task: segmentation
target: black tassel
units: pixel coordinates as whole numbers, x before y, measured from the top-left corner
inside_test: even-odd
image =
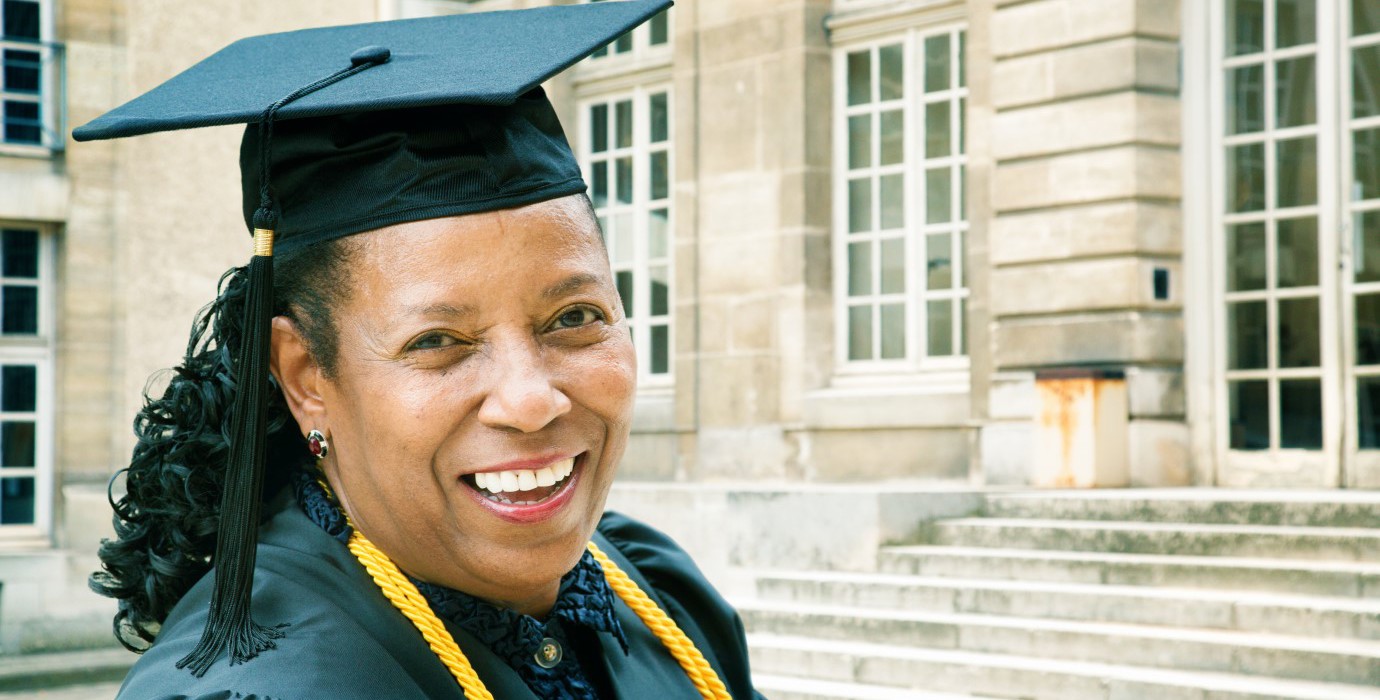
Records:
[[[236,369],[236,391],[230,419],[230,453],[220,510],[221,519],[213,565],[215,578],[208,620],[197,648],[177,663],[177,668],[189,668],[194,675],[201,677],[222,654],[228,654],[231,665],[252,659],[262,651],[276,647],[275,640],[283,636],[282,625],[268,627],[256,623],[251,617],[251,597],[256,556],[257,532],[261,514],[261,493],[265,467],[266,421],[273,294],[272,229],[255,231],[255,255],[248,266],[248,285],[243,333]]]

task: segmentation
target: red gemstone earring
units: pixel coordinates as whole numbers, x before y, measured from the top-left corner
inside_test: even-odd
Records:
[[[325,436],[321,431],[313,429],[308,434],[306,438],[309,449],[316,459],[323,459],[329,454],[329,444]]]

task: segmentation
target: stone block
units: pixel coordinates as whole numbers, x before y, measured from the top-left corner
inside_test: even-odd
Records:
[[[1134,418],[1181,417],[1185,414],[1184,378],[1182,370],[1178,368],[1128,368],[1127,375],[1130,406],[1130,415]]]
[[[737,295],[767,292],[775,289],[777,285],[776,265],[779,239],[772,235],[744,235],[736,237],[722,237],[701,240],[700,245],[700,257],[701,273],[699,283],[700,294],[705,297],[712,295]]]
[[[686,349],[690,351],[711,355],[727,352],[729,337],[729,310],[731,297],[720,295],[713,297],[703,297],[697,305],[699,342],[699,347]]]
[[[941,388],[931,389],[921,387],[905,390],[892,388],[859,390],[847,389],[825,389],[809,393],[804,400],[803,420],[806,429],[957,428],[964,426],[969,419],[970,405],[968,393]]]
[[[1031,482],[1030,459],[1034,437],[1034,428],[1030,422],[1001,421],[984,424],[980,429],[980,445],[982,483],[987,486],[1025,486]]]
[[[1172,292],[1173,283],[1179,276],[1179,263],[1132,257],[1079,259],[994,269],[992,275],[992,290],[991,306],[995,316],[1067,313],[1121,309],[1135,309],[1156,307],[1164,303],[1154,300],[1153,277],[1155,269],[1170,270],[1171,300],[1178,298]],[[1065,283],[1051,284],[1051,280],[1061,280]]]
[[[996,166],[994,204],[999,212],[1081,204],[1110,200],[1139,197],[1177,200],[1180,196],[1180,156],[1176,150],[1144,146],[1122,146],[1008,163],[1000,163]]]
[[[699,207],[700,227],[696,234],[702,240],[717,238],[740,238],[746,235],[765,235],[778,233],[783,223],[776,205],[781,199],[782,180],[773,174],[744,173],[730,176],[708,177],[701,182]],[[702,264],[709,266],[712,260],[704,260]]]
[[[733,64],[782,52],[785,29],[782,25],[783,18],[775,12],[742,16],[730,22],[704,25],[699,31],[699,57],[702,67],[710,69],[728,64]]]
[[[1130,486],[1134,488],[1147,487],[1166,487],[1189,486],[1192,478],[1192,468],[1189,450],[1189,435],[1188,426],[1180,421],[1138,419],[1130,421],[1127,432],[1129,455]]]
[[[752,352],[770,350],[776,347],[777,325],[777,301],[773,295],[761,295],[740,299],[731,303],[728,311],[729,339],[729,352]]]
[[[769,424],[754,424],[746,419],[733,424],[716,416],[717,426],[702,424],[697,434],[699,459],[696,477],[705,480],[732,480],[761,481],[787,478],[787,468],[793,449],[780,426]]]
[[[699,84],[699,114],[713,117],[696,120],[698,125],[702,175],[706,176],[759,169],[761,161],[762,136],[757,101],[753,98],[759,91],[757,70],[745,70],[738,65],[703,71]]]
[[[70,182],[67,177],[44,168],[6,168],[0,170],[0,206],[0,219],[41,222],[65,222],[70,212]]]
[[[1001,320],[995,325],[995,361],[998,368],[1005,369],[1096,364],[1179,363],[1183,356],[1183,324],[1179,314],[1136,312],[1103,313]]]
[[[993,69],[993,103],[999,109],[1071,99],[1082,96],[1123,91],[1174,93],[1178,88],[1178,48],[1176,43],[1141,37],[1126,37],[1093,44],[1078,45],[1049,52],[1019,56],[997,61]]]
[[[1018,371],[1017,373],[1000,373],[993,376],[988,393],[988,417],[996,419],[1032,419],[1038,410],[1038,397],[1035,390],[1033,374]]]
[[[669,481],[675,477],[677,464],[677,439],[675,433],[665,432],[639,433],[635,432],[629,436],[626,449],[619,464],[618,479],[623,480],[652,481]]]
[[[1136,253],[1164,255],[1179,255],[1181,248],[1182,210],[1176,205],[1130,200],[1007,214],[992,221],[990,259],[994,266],[1081,257],[1105,256]]]
[[[998,8],[992,22],[992,45],[997,56],[1002,57],[1045,51],[1072,44],[1079,44],[1131,35],[1137,31],[1136,0],[1040,0],[1033,2]]]
[[[822,481],[855,481],[889,479],[917,479],[931,481],[966,481],[968,477],[969,453],[969,437],[967,428],[893,429],[815,430],[808,432],[810,463],[808,467],[811,478]]]
[[[1122,92],[998,112],[993,121],[993,156],[1000,160],[1052,155],[1064,151],[1082,150],[1137,143],[1176,146],[1179,142],[1179,102],[1176,98],[1130,92]]]

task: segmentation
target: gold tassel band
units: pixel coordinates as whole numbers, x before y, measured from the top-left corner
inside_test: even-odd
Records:
[[[254,243],[254,255],[264,257],[272,257],[275,231],[271,229],[263,229],[255,228],[253,237]]]

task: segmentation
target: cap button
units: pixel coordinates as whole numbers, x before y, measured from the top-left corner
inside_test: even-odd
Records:
[[[559,664],[563,657],[563,649],[559,641],[551,637],[547,637],[542,640],[539,648],[534,657],[538,665],[547,669],[553,668]]]
[[[391,50],[385,47],[374,45],[370,45],[358,49],[352,53],[350,58],[352,66],[359,66],[363,64],[379,64],[387,62],[391,56]]]

